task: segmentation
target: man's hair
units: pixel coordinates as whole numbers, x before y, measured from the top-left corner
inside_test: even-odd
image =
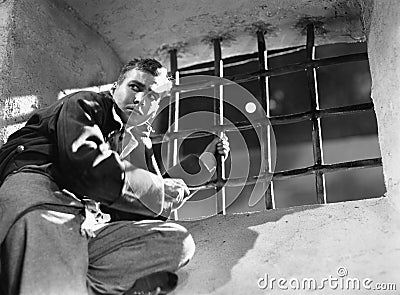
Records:
[[[146,58],[147,59],[135,58],[127,63],[127,64],[123,66],[120,73],[116,83],[121,84],[125,78],[125,74],[129,71],[133,69],[134,69],[147,72],[154,76],[158,76],[159,74],[158,70],[163,67],[161,63],[154,59]]]

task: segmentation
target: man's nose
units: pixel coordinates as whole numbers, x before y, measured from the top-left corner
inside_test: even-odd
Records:
[[[136,92],[133,103],[136,104],[141,104],[143,102],[144,98],[144,92],[138,92],[137,94]]]

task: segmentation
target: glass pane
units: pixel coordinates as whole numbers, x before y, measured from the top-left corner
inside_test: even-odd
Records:
[[[377,130],[377,126],[375,114],[373,111],[365,111],[360,113],[348,114],[338,116],[323,118],[321,120],[322,132],[322,136],[324,141],[330,139],[338,139],[346,137],[357,136],[369,136],[378,134]]]
[[[272,77],[269,80],[270,106],[271,115],[281,115],[298,113],[308,111],[310,108],[309,91],[307,85],[307,78],[306,73],[303,71],[284,75]]]
[[[377,135],[371,135],[369,136],[357,136],[345,138],[341,138],[329,140],[324,140],[323,144],[324,156],[325,163],[329,164],[350,161],[381,157],[380,153],[380,149]]]
[[[304,49],[297,51],[287,54],[275,56],[272,56],[268,58],[268,68],[275,68],[290,64],[305,62],[306,60],[306,52]]]
[[[385,188],[382,167],[377,167],[373,168],[356,169],[345,171],[324,174],[326,178],[327,196],[328,202],[337,202],[370,198],[375,197],[381,197],[385,192]]]
[[[275,136],[277,145],[277,156],[276,171],[286,170],[310,166],[314,164],[313,155],[311,135],[311,121],[303,121],[305,122],[291,124],[279,125],[273,126]]]
[[[254,72],[258,70],[259,66],[258,60],[253,60],[251,61],[238,63],[234,65],[224,65],[224,76],[231,76],[237,74],[250,73]]]
[[[371,76],[369,70],[369,65],[368,61],[361,61],[322,67],[317,70],[317,76],[320,108],[322,109],[342,106],[358,104],[371,102]]]
[[[265,188],[261,183],[256,185],[256,184],[246,185],[243,189],[235,187],[226,188],[226,198],[227,206],[226,210],[228,214],[233,213],[239,213],[250,212],[261,211],[266,209],[265,205],[265,201],[264,194],[267,188]],[[250,201],[251,196],[258,201],[255,205],[251,206]],[[237,193],[240,189],[240,194]]]
[[[317,59],[324,58],[332,57],[336,56],[352,54],[367,52],[367,43],[365,42],[358,42],[356,43],[341,43],[331,44],[318,46],[317,45],[315,54]]]
[[[303,205],[316,204],[317,200],[315,182],[315,175],[306,175],[308,176],[294,177],[289,179],[281,180],[275,180],[274,184],[275,202],[276,208],[285,208],[295,206]]]
[[[212,66],[213,67],[208,67],[203,70],[204,69],[198,69],[190,71],[183,71],[180,75],[180,77],[185,77],[195,75],[214,75],[214,67]]]
[[[203,190],[196,192],[194,196],[181,207],[178,211],[178,216],[179,220],[201,219],[202,217],[211,216],[217,214],[217,207],[215,189],[206,189],[208,190]]]

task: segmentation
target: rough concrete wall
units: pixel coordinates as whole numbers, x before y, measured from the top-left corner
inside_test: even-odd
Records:
[[[378,129],[387,193],[391,200],[395,203],[397,208],[400,210],[400,172],[399,168],[400,160],[400,136],[399,132],[400,128],[400,2],[397,0],[375,0],[370,23],[370,30],[368,44],[368,50],[372,79],[372,97],[374,102],[378,125]]]
[[[1,64],[0,73],[0,145],[6,137],[21,125],[15,124],[23,119],[33,110],[50,104],[57,99],[57,95],[62,89],[75,88],[102,84],[113,81],[118,74],[121,64],[120,60],[110,47],[95,33],[78,19],[74,14],[69,11],[62,0],[53,1],[49,0],[16,0],[3,2],[0,6],[0,60]]]
[[[125,62],[135,56],[154,56],[169,65],[168,49],[177,48],[179,53],[179,67],[214,59],[211,38],[222,37],[222,53],[224,57],[257,51],[256,30],[260,29],[266,32],[268,49],[281,48],[305,44],[305,27],[307,23],[312,22],[316,25],[316,44],[324,44],[338,42],[352,42],[364,40],[360,18],[360,9],[357,0],[203,0],[190,1],[184,0],[138,0],[133,6],[131,0],[100,1],[96,0],[64,0],[81,15],[85,17],[85,21],[109,41]]]
[[[218,216],[206,220],[182,223],[193,236],[196,244],[196,252],[189,264],[178,271],[179,285],[171,295],[223,295],[227,294],[238,295],[290,295],[294,294],[333,295],[399,294],[400,280],[400,270],[398,264],[400,260],[400,216],[387,201],[387,197],[378,199],[310,206],[301,206],[258,213]],[[390,283],[397,284],[397,291],[381,292],[373,289],[376,283]],[[296,283],[291,283],[292,278],[303,282],[305,278],[317,280],[317,287],[296,287]],[[267,273],[269,277],[268,288],[262,289],[258,286],[259,278],[264,278]],[[359,290],[350,282],[356,278],[361,282]],[[368,277],[373,284],[362,285],[362,281]],[[334,280],[330,283],[321,281],[330,277]],[[277,284],[280,277],[287,281]],[[266,286],[266,280],[259,285]],[[272,288],[272,278],[276,279]]]
[[[373,9],[374,4],[374,0],[357,0],[359,4],[361,13],[360,17],[362,22],[364,35],[367,37],[370,29],[370,25],[371,17]]]
[[[10,57],[11,53],[9,41],[12,24],[12,10],[15,1],[3,1],[0,5],[0,146],[2,143],[1,139],[4,137],[5,128],[4,128],[6,112],[5,102],[6,90],[3,86],[5,84],[9,81],[10,63]]]

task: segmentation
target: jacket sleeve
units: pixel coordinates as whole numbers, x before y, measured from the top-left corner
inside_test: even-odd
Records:
[[[121,161],[118,154],[105,142],[101,127],[105,123],[107,110],[101,95],[91,92],[80,92],[67,98],[61,108],[57,122],[58,168],[61,172],[63,181],[67,188],[79,196],[84,196],[103,203],[108,206],[117,208],[127,212],[145,212],[150,211],[156,216],[162,211],[164,198],[162,178],[152,173],[136,167],[127,161]]]

